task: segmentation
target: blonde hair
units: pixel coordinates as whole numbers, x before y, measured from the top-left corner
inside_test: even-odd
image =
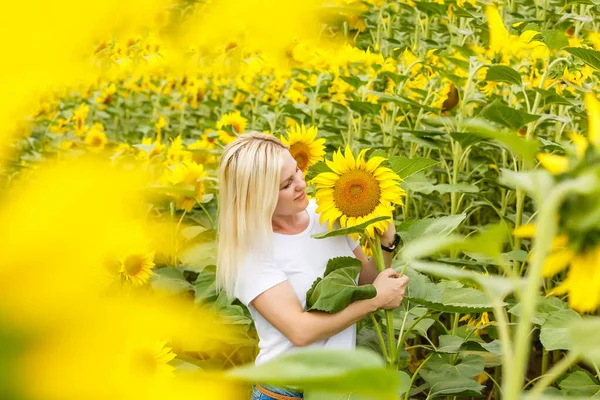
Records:
[[[278,199],[278,191],[284,159],[283,154],[289,148],[275,137],[257,132],[249,132],[242,135],[227,146],[222,153],[219,170],[219,201],[218,220],[216,286],[217,290],[224,290],[228,296],[233,297],[238,272],[248,253],[249,248],[254,245],[259,245],[263,248],[270,248],[272,233],[272,218]]]

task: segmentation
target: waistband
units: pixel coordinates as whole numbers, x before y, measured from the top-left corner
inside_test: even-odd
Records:
[[[296,400],[304,398],[300,392],[297,394],[302,397],[284,395],[282,394],[276,393],[258,384],[255,385],[255,386],[259,392],[277,400]]]

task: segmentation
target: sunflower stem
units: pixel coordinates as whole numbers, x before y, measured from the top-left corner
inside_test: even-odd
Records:
[[[576,179],[565,181],[555,186],[550,193],[542,198],[541,194],[537,195],[538,210],[537,227],[535,241],[536,254],[529,266],[526,279],[526,287],[520,291],[521,313],[517,327],[514,344],[514,361],[511,365],[511,371],[502,384],[506,399],[515,399],[520,397],[530,352],[530,335],[533,318],[537,302],[537,298],[541,281],[541,275],[544,262],[550,251],[552,240],[557,230],[555,217],[564,199],[572,193],[588,193],[599,183],[598,178],[593,175],[586,175]]]
[[[396,361],[396,348],[395,335],[393,323],[393,316],[391,310],[385,310],[387,330],[388,352],[389,358],[388,362],[388,366],[392,366]],[[375,259],[378,271],[382,272],[385,268],[381,246],[381,241],[380,237],[376,233],[375,238],[375,245],[372,249]]]

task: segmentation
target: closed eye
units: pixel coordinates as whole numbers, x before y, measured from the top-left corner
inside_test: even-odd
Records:
[[[281,189],[286,189],[290,187],[292,182],[292,179],[289,179],[287,184]],[[301,170],[300,169],[298,166],[296,169],[296,173],[297,173]]]

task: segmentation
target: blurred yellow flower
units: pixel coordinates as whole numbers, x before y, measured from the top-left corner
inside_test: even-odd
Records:
[[[107,143],[108,139],[104,131],[104,126],[100,123],[95,123],[90,130],[86,133],[85,140],[84,140],[87,145],[89,150],[97,152],[102,151]]]
[[[289,146],[289,150],[292,156],[296,161],[303,173],[306,173],[311,166],[322,160],[325,153],[325,139],[321,138],[317,139],[317,135],[318,131],[316,127],[309,127],[308,129],[303,125],[300,126],[296,124],[287,131],[287,138],[282,136],[281,140],[285,145]]]
[[[226,127],[230,127],[237,135],[244,133],[248,120],[242,116],[240,111],[236,111],[223,115],[217,123],[216,127],[218,128],[217,134],[219,138],[223,144],[228,144],[232,142],[235,138],[235,136],[224,130],[222,128]]]

